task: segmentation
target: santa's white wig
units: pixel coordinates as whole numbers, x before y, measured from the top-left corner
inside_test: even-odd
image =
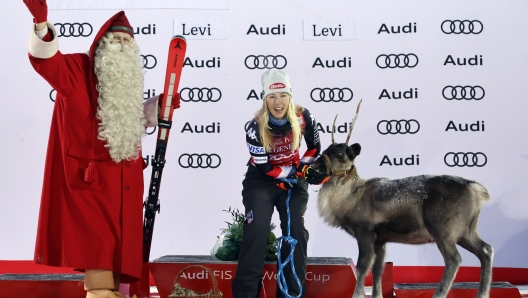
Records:
[[[141,138],[145,132],[145,121],[143,111],[143,81],[142,62],[139,49],[133,38],[129,46],[118,43],[111,43],[114,35],[109,31],[100,41],[95,53],[94,64],[95,70],[98,80],[97,89],[99,93],[96,118],[100,120],[98,131],[98,138],[105,141],[111,157],[116,163],[125,160],[138,159],[141,148]]]

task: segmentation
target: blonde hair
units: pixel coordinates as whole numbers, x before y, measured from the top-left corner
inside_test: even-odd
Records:
[[[273,137],[268,127],[268,122],[270,117],[270,113],[267,104],[266,98],[263,99],[263,106],[256,114],[257,121],[259,125],[259,131],[261,142],[267,152],[270,152],[274,147]],[[291,129],[293,137],[292,148],[292,152],[298,149],[300,145],[301,136],[302,132],[300,122],[299,124],[297,113],[302,113],[305,109],[299,105],[295,105],[292,97],[288,93],[289,101],[286,113],[286,117],[291,125]]]

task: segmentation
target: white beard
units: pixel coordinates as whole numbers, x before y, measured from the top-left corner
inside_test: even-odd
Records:
[[[96,117],[100,120],[98,131],[98,138],[106,142],[105,146],[109,149],[110,156],[116,163],[125,160],[138,159],[141,148],[141,139],[145,132],[145,122],[143,110],[143,81],[142,64],[139,53],[139,48],[132,39],[131,46],[122,46],[118,43],[110,44],[113,37],[111,32],[101,39],[95,54],[94,65],[98,81],[97,89],[99,93]]]

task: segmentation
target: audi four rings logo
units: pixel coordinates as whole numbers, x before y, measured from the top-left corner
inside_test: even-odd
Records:
[[[420,128],[420,125],[418,121],[413,119],[408,120],[383,120],[378,123],[377,128],[378,132],[383,135],[392,134],[414,134],[418,132]]]
[[[287,66],[287,60],[284,56],[280,55],[248,55],[245,60],[245,66],[249,69],[269,69],[273,68],[282,69]]]
[[[448,152],[444,157],[444,161],[447,166],[452,167],[458,166],[459,167],[483,167],[487,162],[487,158],[485,154],[481,152],[456,152],[458,153],[452,152]]]
[[[91,35],[93,31],[93,27],[88,23],[55,23],[54,25],[58,31],[59,32],[58,37],[87,37]]]
[[[379,55],[376,59],[376,65],[380,68],[384,69],[389,68],[411,68],[415,67],[418,63],[418,58],[415,54],[411,53],[409,54],[383,54]]]
[[[483,25],[480,21],[476,20],[471,21],[469,20],[445,20],[441,25],[441,29],[443,33],[448,34],[480,34],[483,30]]]
[[[180,90],[180,96],[182,101],[187,102],[217,102],[221,99],[222,95],[221,91],[217,88],[187,88],[187,87]]]
[[[485,93],[484,89],[480,86],[446,86],[442,91],[443,97],[448,100],[463,100],[461,99],[469,100],[473,99],[476,100],[480,100],[484,97]]]
[[[157,65],[157,61],[156,57],[150,54],[146,55],[141,55],[141,56],[143,60],[143,68],[149,69],[153,69]]]
[[[49,97],[52,102],[55,102],[56,94],[56,90],[54,89],[52,89],[49,94]]]
[[[149,132],[148,127],[145,132],[146,132],[147,135],[151,135],[155,133],[157,129],[157,127],[150,127],[152,128],[149,128],[153,130]]]
[[[353,93],[351,89],[347,88],[314,88],[310,94],[311,99],[316,102],[347,102],[351,101],[353,97]]]
[[[179,164],[183,168],[217,168],[221,163],[221,159],[219,155],[215,154],[189,154],[185,153],[180,156],[178,160]]]

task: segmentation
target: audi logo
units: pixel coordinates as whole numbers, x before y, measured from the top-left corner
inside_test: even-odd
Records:
[[[153,69],[157,64],[157,60],[155,56],[149,54],[147,55],[141,55],[141,56],[143,60],[143,68],[149,69]]]
[[[222,95],[221,91],[217,88],[187,88],[187,87],[180,90],[181,101],[188,102],[192,101],[193,102],[217,102],[221,99]]]
[[[383,69],[388,68],[414,68],[418,63],[418,58],[415,54],[412,53],[408,54],[383,54],[379,55],[376,59],[376,64],[378,67]]]
[[[471,21],[469,20],[445,20],[441,25],[441,29],[443,33],[448,34],[480,34],[483,30],[483,25],[480,21],[476,20]]]
[[[392,134],[414,134],[418,132],[420,128],[420,125],[418,121],[413,119],[408,120],[383,120],[378,123],[377,128],[378,132],[383,135]]]
[[[481,152],[456,152],[458,153],[452,152],[448,152],[444,157],[444,161],[447,166],[452,167],[458,166],[459,167],[483,167],[487,162],[487,158],[485,154]]]
[[[58,33],[58,37],[87,37],[91,35],[93,31],[93,27],[88,23],[55,23],[54,26],[58,29],[59,35]]]
[[[477,100],[481,100],[485,95],[484,89],[480,86],[446,86],[442,91],[443,97],[448,100],[463,100],[461,99],[470,100],[472,99]]]
[[[353,93],[351,89],[347,88],[314,88],[310,94],[311,99],[316,102],[347,102],[351,101],[353,97]]]
[[[55,102],[56,94],[56,90],[54,89],[52,89],[49,94],[49,97],[52,102]]]
[[[287,66],[287,60],[284,56],[280,55],[272,56],[274,55],[250,55],[245,58],[245,66],[249,69],[269,69],[273,68],[282,69]]]
[[[219,155],[215,154],[189,154],[185,153],[180,156],[178,160],[179,164],[182,168],[217,168],[221,163],[221,159]]]
[[[155,127],[151,127],[152,131],[149,132],[148,129],[148,127],[145,132],[146,132],[147,135],[151,135],[155,133],[157,129],[156,125]]]

